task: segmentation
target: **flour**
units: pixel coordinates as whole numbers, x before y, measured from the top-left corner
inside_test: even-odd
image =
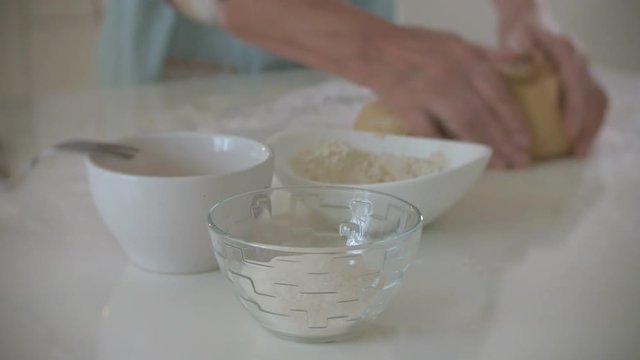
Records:
[[[259,267],[248,264],[242,267],[240,271],[245,279],[251,278],[250,282],[241,279],[235,283],[242,288],[242,299],[246,307],[256,316],[262,319],[263,325],[279,333],[292,336],[314,338],[332,337],[347,334],[362,322],[369,312],[376,312],[381,305],[375,305],[378,296],[385,286],[385,278],[378,268],[368,266],[367,261],[372,261],[361,255],[344,256],[346,255],[304,254],[302,255],[278,257],[269,262],[270,268]],[[384,252],[380,252],[377,266],[381,266]]]
[[[385,153],[373,153],[355,148],[346,143],[337,141],[323,143],[316,147],[301,152],[290,159],[290,165],[296,174],[309,180],[334,184],[368,184],[388,182],[409,179],[424,175],[440,172],[449,167],[449,161],[441,152],[435,152],[424,158],[408,156],[401,156]]]

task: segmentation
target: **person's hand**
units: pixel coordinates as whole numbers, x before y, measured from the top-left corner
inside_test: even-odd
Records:
[[[495,150],[491,165],[499,168],[526,167],[530,161],[531,132],[524,115],[506,82],[495,68],[493,54],[454,35],[425,29],[400,27],[339,0],[225,0],[221,5],[220,27],[258,46],[311,67],[330,72],[371,88],[387,106],[403,120],[412,134],[449,137],[488,144]]]
[[[492,65],[492,55],[487,50],[466,41],[456,35],[419,28],[400,28],[395,37],[387,40],[390,46],[384,46],[381,52],[372,56],[377,65],[372,67],[372,74],[365,84],[374,90],[384,103],[402,119],[411,134],[436,137],[446,137],[488,144],[494,149],[494,155],[490,163],[493,168],[519,168],[527,166],[530,161],[528,151],[531,141],[529,128],[523,114],[505,82]]]
[[[528,6],[518,6],[506,7],[500,11],[499,37],[502,49],[511,53],[529,54],[540,51],[551,61],[559,75],[563,88],[563,95],[562,99],[566,131],[573,148],[574,154],[581,156],[587,154],[603,122],[607,107],[607,95],[591,74],[587,58],[571,39],[555,30],[549,19],[544,17],[534,2],[530,2]]]

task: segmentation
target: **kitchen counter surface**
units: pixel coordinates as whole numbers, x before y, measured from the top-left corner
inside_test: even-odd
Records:
[[[640,358],[640,164],[640,75],[601,69],[600,74],[612,97],[612,111],[594,153],[586,159],[549,162],[525,171],[505,173],[488,172],[452,211],[425,229],[419,253],[397,297],[371,328],[359,337],[344,343],[313,345],[286,342],[264,331],[241,307],[220,272],[188,276],[157,275],[133,268],[93,207],[81,156],[58,156],[41,163],[19,188],[0,190],[0,358],[9,360],[70,359],[457,359],[633,360]],[[286,93],[329,78],[318,72],[298,71],[270,74],[181,81],[155,85],[29,99],[0,101],[0,138],[6,166],[15,171],[39,147],[72,137],[111,139],[137,132],[199,129],[198,123],[186,123],[163,116],[206,95],[213,122],[250,106],[271,102]]]

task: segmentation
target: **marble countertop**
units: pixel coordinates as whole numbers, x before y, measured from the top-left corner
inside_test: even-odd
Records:
[[[396,299],[367,332],[348,342],[318,345],[297,344],[279,339],[266,332],[244,311],[219,272],[188,276],[172,276],[149,273],[132,267],[93,207],[81,156],[58,156],[41,163],[18,188],[0,191],[0,358],[13,360],[62,359],[356,359],[581,359],[636,359],[640,358],[640,130],[640,75],[601,69],[600,75],[612,97],[612,111],[594,152],[588,159],[552,161],[522,172],[488,172],[452,211],[425,229],[419,253]],[[111,139],[137,132],[191,129],[194,125],[165,115],[206,96],[212,119],[223,119],[247,107],[272,102],[285,93],[329,79],[325,74],[307,71],[290,72],[172,82],[164,84],[19,100],[0,99],[0,140],[5,166],[13,170],[28,160],[37,148],[72,137]]]

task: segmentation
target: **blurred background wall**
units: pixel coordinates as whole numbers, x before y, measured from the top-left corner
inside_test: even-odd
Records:
[[[40,94],[63,91],[79,91],[95,86],[93,53],[99,28],[99,0],[0,0],[0,96],[21,96],[27,94]]]
[[[625,69],[640,70],[640,0],[546,0],[555,18],[563,30],[575,36],[589,52],[594,62]],[[488,44],[495,44],[495,18],[489,0],[397,0],[400,22],[428,25],[459,32],[470,39]]]
[[[94,71],[93,55],[101,17],[101,0],[0,0],[0,97],[34,95],[72,91],[82,91],[96,86]],[[594,62],[610,66],[640,71],[640,0],[548,0],[556,17],[563,28],[577,37],[590,52]],[[456,31],[470,39],[489,44],[494,42],[495,19],[488,0],[397,0],[399,22],[419,24]]]

